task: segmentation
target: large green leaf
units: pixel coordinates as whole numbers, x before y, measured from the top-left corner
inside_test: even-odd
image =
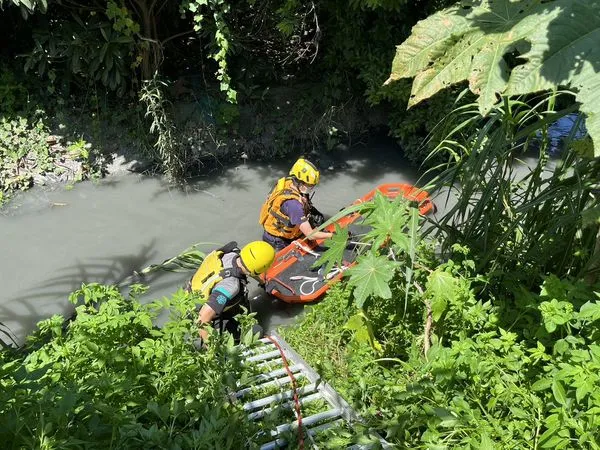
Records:
[[[372,241],[375,248],[379,248],[389,239],[403,251],[409,252],[409,237],[405,231],[409,218],[407,211],[406,202],[402,197],[398,197],[392,202],[385,196],[378,191],[373,199],[374,211],[365,220],[365,224],[372,228],[365,236],[365,241]]]
[[[502,95],[524,94],[566,86],[574,90],[581,109],[587,116],[587,128],[596,145],[595,155],[600,157],[600,89],[600,13],[600,2],[596,0],[556,0],[552,1],[532,0],[486,0],[482,1],[465,1],[439,12],[420,22],[413,28],[411,36],[397,48],[390,77],[386,83],[402,78],[414,77],[409,107],[456,83],[468,80],[470,90],[479,96],[479,110],[486,115]],[[519,63],[511,69],[507,62],[511,58]]]
[[[320,257],[313,264],[313,268],[326,264],[324,273],[330,273],[331,269],[336,265],[340,265],[343,261],[344,253],[346,249],[348,237],[348,232],[347,228],[341,228],[336,222],[335,227],[335,232],[333,236],[323,242],[323,246],[327,247],[326,251],[322,253]]]
[[[349,280],[349,284],[355,287],[354,292],[355,302],[358,308],[362,308],[367,298],[371,295],[386,299],[391,297],[391,291],[389,286],[389,282],[393,276],[396,263],[382,256],[378,256],[372,251],[363,256],[359,256],[357,259],[358,264],[346,271],[346,275],[350,276]]]
[[[457,281],[451,274],[438,269],[431,273],[428,278],[426,294],[431,300],[431,304],[433,320],[438,321],[446,310],[448,302],[456,297]]]

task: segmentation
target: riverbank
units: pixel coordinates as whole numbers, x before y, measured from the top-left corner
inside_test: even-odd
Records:
[[[328,104],[317,96],[318,85],[290,88],[282,87],[270,89],[259,100],[235,105],[220,102],[204,92],[181,89],[173,95],[173,103],[164,108],[164,117],[169,123],[170,150],[181,166],[180,177],[187,178],[216,171],[230,164],[269,160],[293,153],[317,154],[347,148],[375,130],[381,130],[386,121],[385,111],[366,107],[363,101],[351,101],[339,106]],[[2,115],[2,129],[0,133],[0,205],[7,202],[13,193],[37,186],[71,185],[79,181],[129,173],[161,174],[169,171],[168,158],[155,142],[162,136],[148,132],[154,127],[146,118],[143,104],[134,101],[118,104],[77,104],[72,98],[69,105],[64,103],[47,107],[29,107],[27,112]]]

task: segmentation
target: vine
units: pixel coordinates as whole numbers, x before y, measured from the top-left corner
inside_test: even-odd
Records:
[[[217,79],[220,83],[220,90],[225,93],[228,102],[233,103],[237,102],[237,91],[231,87],[231,78],[228,70],[227,57],[230,52],[230,38],[231,34],[226,22],[225,18],[230,9],[230,5],[223,0],[185,0],[182,4],[182,12],[188,11],[193,14],[194,30],[201,36],[206,29],[205,14],[212,13],[214,29],[214,43],[217,50],[210,56],[216,61],[218,68],[215,74]]]

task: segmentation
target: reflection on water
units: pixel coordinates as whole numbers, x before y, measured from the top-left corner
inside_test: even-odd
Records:
[[[275,180],[284,175],[295,160],[295,156],[279,161],[266,163],[250,162],[231,167],[211,176],[197,179],[182,187],[175,187],[158,178],[132,175],[107,179],[97,183],[81,183],[68,191],[63,188],[48,190],[37,189],[23,195],[0,214],[0,227],[2,231],[0,271],[3,280],[0,295],[0,322],[9,327],[19,341],[38,321],[56,313],[69,314],[72,309],[67,300],[68,294],[87,282],[114,283],[123,280],[133,272],[176,255],[194,243],[204,242],[206,251],[234,238],[241,245],[261,237],[262,233],[257,221],[260,207]],[[313,201],[323,213],[331,215],[378,184],[390,182],[416,183],[416,169],[400,156],[400,150],[389,140],[381,139],[368,145],[321,156],[320,165],[325,168]],[[266,295],[256,285],[252,285],[251,297],[259,296],[251,303],[265,329],[290,321],[303,309],[302,305],[287,305]],[[182,286],[191,274],[160,273],[145,280],[150,285],[149,298],[161,298]]]

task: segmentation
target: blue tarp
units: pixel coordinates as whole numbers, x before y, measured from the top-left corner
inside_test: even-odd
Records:
[[[563,141],[570,136],[573,129],[579,122],[579,124],[572,137],[573,140],[584,138],[587,133],[585,126],[584,119],[577,113],[572,113],[562,117],[558,120],[550,125],[548,129],[548,135],[549,143],[548,154],[552,156],[558,155],[563,149]],[[540,137],[542,136],[538,133]]]

